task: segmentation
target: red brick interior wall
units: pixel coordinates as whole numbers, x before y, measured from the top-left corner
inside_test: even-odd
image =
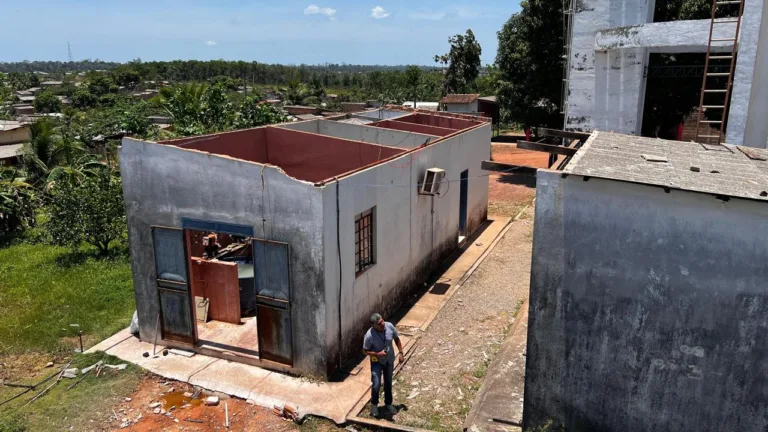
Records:
[[[160,144],[168,144],[188,149],[193,149],[250,161],[260,163],[268,163],[267,141],[265,128],[256,128],[203,136],[190,137],[175,140],[161,141]]]
[[[455,129],[442,128],[414,123],[408,122],[401,122],[393,120],[385,120],[369,124],[368,126],[380,127],[385,128],[403,131],[425,134],[437,136],[445,136],[455,132]]]
[[[461,130],[473,127],[479,124],[479,122],[458,118],[439,115],[432,115],[419,113],[416,113],[403,117],[396,118],[398,122],[407,122],[457,130]]]
[[[406,150],[347,140],[326,136],[279,128],[266,128],[269,146],[270,163],[279,166],[290,176],[304,180],[315,182],[327,179],[356,169],[404,152]]]

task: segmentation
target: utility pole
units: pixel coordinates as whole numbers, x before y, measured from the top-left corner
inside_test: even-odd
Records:
[[[67,42],[68,46],[68,58],[70,63],[74,62],[73,61],[73,59],[70,42],[69,41]]]

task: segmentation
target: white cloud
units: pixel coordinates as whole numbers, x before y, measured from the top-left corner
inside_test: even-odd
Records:
[[[498,15],[498,11],[489,8],[477,7],[454,6],[441,10],[423,9],[409,13],[408,17],[413,20],[429,20],[433,21],[444,20],[465,20],[485,18],[490,18]]]
[[[334,20],[336,19],[335,15],[336,15],[337,10],[329,7],[322,7],[315,5],[311,5],[304,9],[304,15],[312,15],[319,14],[326,15],[329,19]]]
[[[371,9],[371,17],[375,18],[376,19],[380,19],[389,17],[391,14],[385,10],[385,9],[380,6],[377,6]]]
[[[208,46],[216,46],[218,42],[210,40],[204,43]]]

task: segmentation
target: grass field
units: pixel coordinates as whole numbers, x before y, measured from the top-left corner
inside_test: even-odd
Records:
[[[105,337],[128,325],[134,309],[134,299],[129,261],[124,251],[118,251],[109,258],[97,258],[93,249],[85,249],[75,254],[69,249],[40,244],[21,243],[0,248],[0,347],[0,354],[18,354],[32,352],[46,352],[69,351],[77,345],[77,328],[69,325],[78,323],[84,334],[86,348]]]
[[[83,342],[86,349],[129,324],[134,308],[134,300],[130,264],[125,250],[119,246],[108,258],[97,257],[94,248],[84,247],[78,252],[45,244],[22,242],[0,247],[0,366],[0,381],[16,384],[36,384],[72,360],[72,367],[84,367],[103,359],[111,364],[119,363],[117,359],[100,354],[74,355],[74,349],[79,347],[78,330],[83,330]],[[99,430],[107,415],[114,416],[109,406],[135,389],[143,373],[134,365],[123,371],[107,370],[98,377],[90,376],[70,390],[65,389],[74,381],[65,379],[29,406],[23,406],[55,379],[26,393],[0,407],[0,432],[63,430]],[[24,388],[0,386],[0,404],[22,392]],[[56,362],[55,367],[45,367],[48,361]]]

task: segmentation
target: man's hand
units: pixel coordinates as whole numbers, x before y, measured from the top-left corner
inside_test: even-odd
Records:
[[[400,363],[404,362],[404,357],[401,351],[398,355],[398,360]]]
[[[377,353],[376,352],[376,356],[386,356],[386,352],[385,351],[381,351]]]

